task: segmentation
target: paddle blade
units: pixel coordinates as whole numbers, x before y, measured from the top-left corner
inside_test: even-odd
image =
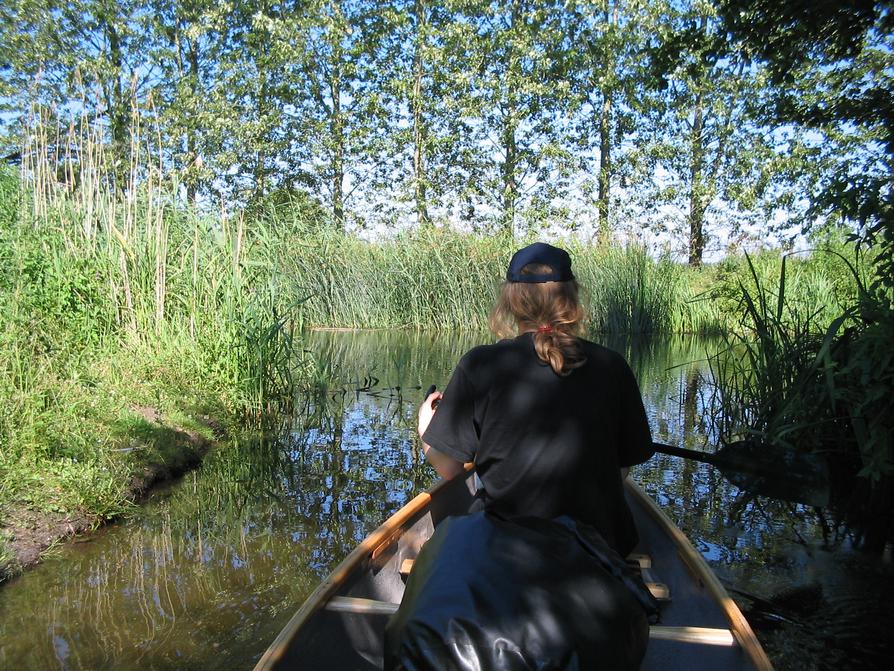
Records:
[[[721,472],[732,484],[750,493],[818,507],[829,505],[831,492],[828,465],[827,461],[818,455],[790,450],[783,450],[749,441],[741,441],[726,445],[717,451],[715,464]]]

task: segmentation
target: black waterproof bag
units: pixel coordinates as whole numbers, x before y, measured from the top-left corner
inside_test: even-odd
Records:
[[[496,671],[535,670],[539,671],[622,670],[637,669],[645,653],[650,619],[657,615],[657,606],[637,574],[606,544],[595,530],[566,518],[547,520],[535,518],[504,519],[481,511],[467,516],[450,518],[441,523],[416,560],[399,610],[387,625],[385,647],[385,668],[394,671]]]

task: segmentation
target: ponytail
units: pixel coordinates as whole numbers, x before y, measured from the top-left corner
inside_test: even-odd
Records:
[[[556,330],[549,332],[534,332],[534,345],[539,358],[550,365],[556,373],[562,376],[566,376],[585,363],[586,359],[580,349],[579,342],[575,336]]]

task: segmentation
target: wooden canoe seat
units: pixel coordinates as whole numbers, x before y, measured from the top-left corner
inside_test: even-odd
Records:
[[[670,591],[667,585],[660,580],[654,570],[651,557],[646,554],[633,553],[627,557],[627,563],[639,571],[646,586],[654,598],[660,603],[671,601]]]
[[[650,638],[654,640],[668,640],[687,643],[716,646],[735,646],[736,642],[732,632],[728,629],[676,626],[667,626],[651,625],[650,630]],[[400,604],[371,599],[354,597],[334,596],[327,603],[325,607],[328,611],[361,615],[383,615],[390,616],[397,612]]]

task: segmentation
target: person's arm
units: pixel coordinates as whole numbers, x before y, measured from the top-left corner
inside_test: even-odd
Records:
[[[421,405],[418,412],[418,432],[423,451],[428,461],[442,478],[449,479],[463,472],[464,464],[440,452],[425,442],[422,438],[436,410],[434,406],[443,396],[442,392],[435,391],[426,398]]]

